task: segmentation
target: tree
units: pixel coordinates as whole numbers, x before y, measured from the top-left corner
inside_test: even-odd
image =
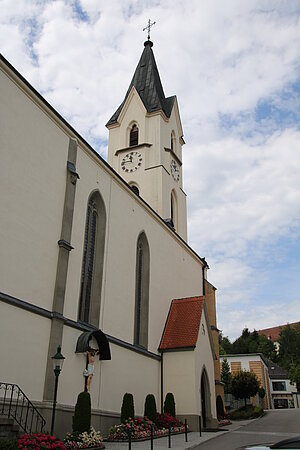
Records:
[[[91,422],[91,401],[89,392],[82,392],[78,395],[73,418],[73,422],[72,426],[73,432],[77,432],[79,433],[86,432],[90,432]]]
[[[294,365],[296,364],[292,364],[289,371],[289,377],[291,382],[296,384],[297,392],[300,392],[300,364]]]
[[[224,384],[225,385],[224,387],[225,393],[227,393],[231,392],[231,382],[232,378],[229,364],[226,358],[224,358],[222,363],[221,380]]]
[[[170,392],[166,394],[166,395],[164,403],[164,413],[170,414],[171,416],[176,417],[175,406],[175,402],[174,395]]]
[[[219,332],[219,354],[222,355],[231,354],[232,352],[232,345],[228,337],[227,336],[223,336],[222,332]]]
[[[153,394],[148,394],[146,397],[145,401],[144,410],[144,417],[146,417],[156,424],[157,420],[157,411],[156,402],[155,398]]]
[[[134,410],[134,404],[133,395],[130,393],[125,393],[123,397],[122,405],[121,410],[121,422],[123,423],[130,418],[133,419],[134,419],[135,415]]]
[[[237,398],[244,399],[245,403],[245,408],[246,406],[247,398],[249,398],[256,395],[258,391],[259,387],[259,383],[257,378],[255,374],[251,372],[246,371],[242,371],[232,377],[231,387],[231,391],[233,395]]]
[[[279,346],[279,365],[283,367],[289,371],[292,365],[297,366],[300,362],[300,324],[299,324],[292,328],[289,324],[280,331]]]

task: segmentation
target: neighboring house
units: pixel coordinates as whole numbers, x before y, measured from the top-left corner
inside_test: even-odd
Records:
[[[288,377],[288,372],[277,365],[260,353],[255,353],[251,354],[242,354],[224,355],[220,356],[221,365],[225,358],[229,364],[232,375],[234,375],[243,370],[253,372],[257,376],[260,386],[264,388],[266,394],[263,401],[265,409],[287,408],[297,406],[296,397],[296,389],[295,385],[291,385],[290,381]],[[259,404],[259,398],[258,395],[252,399],[252,404]]]
[[[288,408],[295,407],[295,403],[296,386],[290,382],[289,377],[288,371],[287,371],[270,360],[264,357],[264,361],[265,360],[268,367],[269,376],[270,380],[270,386],[272,402],[272,407],[276,409],[281,408]]]
[[[61,436],[71,429],[77,394],[86,388],[87,349],[89,344],[100,351],[91,385],[92,424],[105,434],[110,426],[120,421],[120,410],[124,393],[131,392],[134,396],[136,415],[143,415],[145,396],[154,393],[159,410],[169,390],[174,393],[178,415],[188,418],[192,429],[197,429],[200,415],[209,427],[216,425],[216,393],[222,397],[215,311],[215,289],[207,280],[208,264],[187,243],[186,197],[182,182],[182,158],[183,132],[176,96],[165,97],[153,53],[151,41],[147,41],[124,100],[107,124],[109,131],[108,164],[1,55],[0,62],[0,146],[1,228],[0,313],[1,381],[19,385],[44,415],[49,429],[54,389],[54,376],[51,359],[60,344],[66,360],[59,378],[56,431]]]
[[[279,344],[280,332],[289,325],[292,328],[296,327],[295,326],[300,324],[300,322],[296,322],[294,323],[272,327],[256,331],[261,335],[264,335],[270,340],[274,343],[277,351],[278,353],[279,348]]]

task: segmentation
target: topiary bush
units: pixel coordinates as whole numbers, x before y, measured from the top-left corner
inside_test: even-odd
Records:
[[[91,401],[89,392],[82,392],[78,395],[77,402],[75,408],[75,412],[73,418],[73,433],[78,433],[89,432],[91,427]]]
[[[133,395],[130,393],[125,393],[123,397],[122,405],[121,410],[121,422],[124,423],[125,423],[126,420],[130,419],[134,419],[135,415],[134,408],[134,402]]]
[[[157,420],[157,411],[156,402],[155,398],[153,394],[148,394],[146,397],[145,401],[144,410],[144,417],[146,417],[156,424]]]
[[[176,417],[175,406],[175,402],[174,395],[170,392],[166,394],[164,405],[164,413],[166,413],[171,415],[174,417]]]

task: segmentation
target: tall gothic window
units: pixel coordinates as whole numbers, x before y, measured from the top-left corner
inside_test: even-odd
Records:
[[[86,322],[98,327],[99,323],[103,265],[104,253],[106,216],[104,203],[98,191],[90,196],[88,203],[85,229],[83,255],[79,305],[79,320]]]
[[[145,233],[141,233],[137,241],[136,264],[136,288],[135,313],[134,344],[147,348],[148,342],[148,327],[149,305],[149,272],[150,268],[149,265],[150,261],[149,254],[149,245]]]
[[[178,223],[178,218],[177,203],[177,199],[176,194],[174,190],[172,190],[171,195],[170,210],[171,208],[171,217],[175,230],[177,229]]]
[[[133,146],[138,145],[138,136],[139,132],[138,128],[136,124],[133,124],[132,129],[131,127],[130,133],[129,146]]]
[[[171,149],[175,154],[176,152],[176,137],[174,131],[172,131],[171,136]]]

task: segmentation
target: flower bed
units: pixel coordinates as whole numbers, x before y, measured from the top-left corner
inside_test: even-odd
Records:
[[[73,450],[84,448],[105,448],[103,444],[103,439],[100,432],[95,431],[95,430],[92,426],[90,432],[76,433],[67,433],[66,437],[64,441],[65,447],[67,449],[75,449]]]
[[[33,450],[48,449],[59,449],[66,450],[65,444],[57,439],[56,436],[52,436],[48,434],[42,433],[36,434],[25,434],[21,435],[17,442],[18,442],[18,448],[21,449]]]
[[[164,418],[163,415],[158,414],[158,416],[162,416],[158,420],[158,425],[155,424],[146,417],[143,419],[136,418],[126,420],[124,424],[116,425],[110,428],[109,433],[107,440],[110,441],[128,441],[129,437],[129,433],[131,432],[131,438],[133,441],[138,440],[145,440],[150,439],[151,435],[151,428],[152,430],[152,434],[154,438],[162,437],[168,435],[169,431],[169,425],[170,423],[171,432],[172,434],[177,433],[183,433],[185,429],[184,425],[179,421],[171,416]]]

